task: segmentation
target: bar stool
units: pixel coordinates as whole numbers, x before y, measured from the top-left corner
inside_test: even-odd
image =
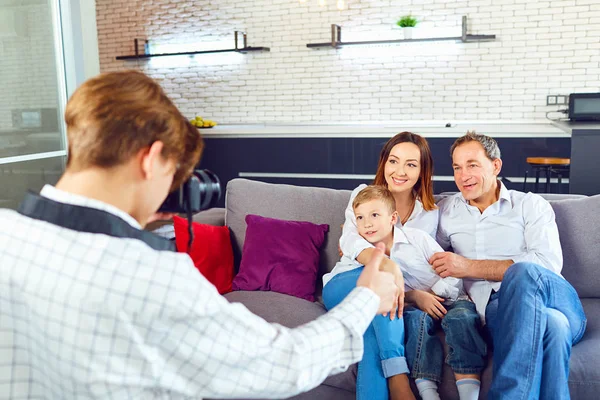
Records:
[[[546,193],[549,193],[550,189],[550,182],[552,174],[556,174],[558,181],[558,193],[561,193],[562,174],[569,171],[570,162],[570,158],[542,157],[529,157],[525,160],[535,172],[536,179],[534,193],[538,192],[540,174],[545,171],[546,181]],[[523,190],[525,193],[528,174],[526,170],[523,185]]]

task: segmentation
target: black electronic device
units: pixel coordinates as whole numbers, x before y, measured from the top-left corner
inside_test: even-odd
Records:
[[[569,95],[569,119],[572,121],[600,121],[600,93],[574,93]]]
[[[191,177],[186,181],[176,190],[169,194],[161,206],[158,211],[166,213],[175,213],[191,215],[216,206],[221,196],[221,188],[219,179],[212,171],[204,169],[204,170],[196,169],[193,173]]]

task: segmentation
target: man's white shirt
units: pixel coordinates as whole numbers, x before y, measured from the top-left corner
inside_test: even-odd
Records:
[[[294,330],[268,323],[239,304],[231,304],[198,272],[187,254],[155,250],[141,240],[72,230],[9,210],[0,210],[0,373],[0,398],[15,399],[44,398],[87,398],[118,399],[127,398],[288,397],[317,385],[330,374],[341,372],[362,358],[363,348],[362,336],[378,310],[379,298],[369,289],[357,288],[338,306],[321,318]],[[139,224],[127,214],[107,204],[70,194],[46,185],[41,195],[58,202],[105,211],[139,229]]]
[[[538,264],[560,275],[563,260],[561,246],[553,209],[547,201],[537,194],[509,190],[500,182],[501,186],[499,200],[480,213],[476,206],[469,205],[460,192],[444,199],[438,204],[440,211],[440,218],[437,237],[437,242],[446,250],[451,249],[457,254],[472,260],[511,260],[515,262],[530,262]],[[492,290],[499,291],[502,282],[493,281],[464,279],[464,286],[471,298],[475,302],[478,312],[484,321],[486,307]]]

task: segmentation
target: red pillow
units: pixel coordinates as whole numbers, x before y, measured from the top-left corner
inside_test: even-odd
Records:
[[[233,253],[230,238],[229,228],[225,226],[215,226],[202,224],[194,222],[192,224],[194,237],[189,254],[194,264],[203,276],[216,287],[220,294],[224,294],[232,291],[232,285],[234,270]],[[176,246],[178,252],[187,252],[189,236],[188,231],[188,223],[186,219],[179,217],[173,216]]]

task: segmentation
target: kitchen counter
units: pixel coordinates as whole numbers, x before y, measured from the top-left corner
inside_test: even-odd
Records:
[[[402,131],[409,131],[417,133],[427,138],[454,138],[464,135],[469,129],[498,138],[502,137],[509,138],[570,137],[570,133],[550,122],[520,122],[516,123],[506,122],[451,122],[448,128],[445,122],[417,121],[396,122],[362,124],[358,123],[348,124],[337,123],[323,124],[227,124],[208,129],[200,129],[203,135],[209,138],[332,138],[340,137],[347,138],[388,138]]]

